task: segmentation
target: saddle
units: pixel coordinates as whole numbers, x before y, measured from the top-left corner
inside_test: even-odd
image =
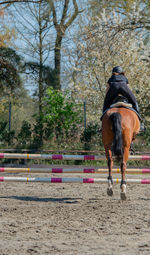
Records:
[[[128,108],[126,107],[132,108],[132,104],[128,103],[128,99],[121,95],[119,95],[113,100],[113,104],[110,105],[110,108],[123,107]]]
[[[108,109],[105,110],[102,115],[100,119],[102,122],[102,119],[104,115],[109,109],[114,108],[119,108],[121,107],[129,109],[135,112],[137,115],[140,121],[141,121],[141,118],[137,111],[133,108],[132,103],[131,105],[128,101],[128,99],[121,95],[118,95],[113,101],[113,102]]]

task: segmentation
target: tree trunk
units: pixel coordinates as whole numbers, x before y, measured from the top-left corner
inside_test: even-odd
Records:
[[[68,20],[68,15],[67,15],[69,8],[70,0],[65,0],[64,3],[63,7],[62,16],[60,21],[58,24],[56,12],[54,1],[50,0],[50,3],[49,1],[53,14],[53,21],[56,31],[56,38],[54,51],[55,55],[54,57],[55,59],[55,89],[61,90],[60,74],[61,76],[61,52],[62,40],[68,27],[71,25],[77,16],[79,12],[78,10],[78,6],[76,0],[73,0],[74,11],[72,15],[71,15]]]
[[[54,53],[55,51],[55,89],[60,90],[61,90],[60,73],[61,75],[61,47],[63,35],[61,34],[57,34],[57,38],[56,39]]]

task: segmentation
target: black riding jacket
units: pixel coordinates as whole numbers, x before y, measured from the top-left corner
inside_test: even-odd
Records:
[[[120,74],[118,75],[112,75],[110,79],[108,81],[108,85],[109,83],[110,87],[105,97],[104,101],[103,112],[110,107],[110,106],[113,102],[114,99],[120,94],[128,99],[128,102],[132,104],[135,109],[137,108],[137,102],[135,97],[130,89],[127,84],[128,84],[128,80],[124,75]]]

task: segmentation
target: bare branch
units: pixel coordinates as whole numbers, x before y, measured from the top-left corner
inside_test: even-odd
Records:
[[[57,31],[58,27],[58,24],[57,19],[56,12],[54,4],[52,0],[49,1],[53,14],[53,22],[56,29]]]
[[[73,0],[74,9],[74,13],[73,14],[65,25],[65,30],[71,25],[77,16],[79,12],[77,2],[76,0]]]
[[[38,3],[41,1],[39,0],[9,0],[7,1],[0,1],[0,5],[9,5],[13,3],[23,3],[27,2],[34,3]]]
[[[65,25],[64,24],[66,17],[68,8],[69,0],[65,0],[65,4],[64,5],[62,17],[61,21],[61,25]]]

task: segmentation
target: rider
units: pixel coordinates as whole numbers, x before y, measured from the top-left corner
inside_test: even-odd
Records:
[[[126,98],[127,98],[129,104],[130,103],[131,103],[135,111],[139,114],[139,109],[138,104],[135,97],[130,89],[129,90],[128,83],[128,79],[127,79],[123,70],[122,67],[118,66],[117,66],[112,69],[112,75],[110,79],[108,81],[107,86],[106,93],[104,101],[103,109],[103,113],[108,109],[113,102],[114,99],[120,94]]]

